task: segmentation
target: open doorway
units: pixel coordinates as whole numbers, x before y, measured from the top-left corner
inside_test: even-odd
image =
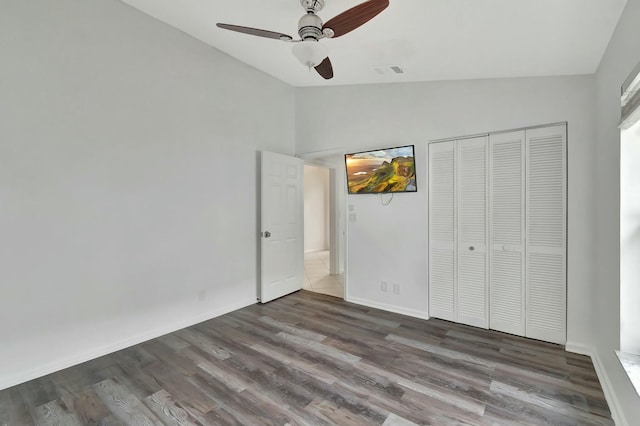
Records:
[[[314,164],[305,164],[304,169],[304,266],[305,274],[303,282],[304,289],[341,298],[345,298],[344,265],[344,251],[340,247],[344,247],[342,225],[340,210],[341,202],[339,196],[339,184],[336,178],[336,169],[322,165]]]

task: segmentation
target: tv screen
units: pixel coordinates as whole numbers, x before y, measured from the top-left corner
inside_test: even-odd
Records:
[[[414,145],[391,148],[355,153],[345,155],[348,194],[367,194],[413,192],[417,191],[415,171]]]

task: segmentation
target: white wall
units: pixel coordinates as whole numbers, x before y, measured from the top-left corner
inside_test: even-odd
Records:
[[[416,144],[418,194],[397,194],[389,206],[383,207],[376,195],[349,195],[347,203],[353,206],[357,221],[348,223],[347,297],[351,300],[419,316],[427,313],[428,302],[427,263],[427,180],[426,143],[430,140],[564,121],[568,122],[569,139],[568,192],[568,337],[570,344],[591,345],[593,308],[595,239],[595,197],[592,191],[595,181],[595,88],[593,76],[460,81],[387,85],[371,85],[296,89],[296,152],[311,152],[341,148],[348,152],[409,144]],[[401,286],[400,295],[380,292],[380,280],[397,281]]]
[[[257,240],[257,150],[265,149],[292,155],[294,143],[294,89],[114,0],[85,2],[76,0],[42,1],[5,0],[0,3],[0,316],[0,389],[51,371],[256,301]],[[268,100],[268,108],[256,100]]]
[[[330,213],[329,210],[329,169],[320,167],[305,165],[304,168],[304,248],[305,252],[314,251],[329,250],[329,241],[330,243],[329,228]]]
[[[594,315],[596,319],[595,342],[599,359],[608,378],[606,385],[615,395],[619,410],[623,412],[628,425],[640,418],[640,399],[634,391],[613,352],[620,344],[620,255],[619,251],[620,237],[620,132],[617,126],[620,119],[620,87],[640,59],[640,0],[629,0],[600,65],[596,76],[597,94],[596,192],[597,196],[597,242],[596,265],[597,279]]]

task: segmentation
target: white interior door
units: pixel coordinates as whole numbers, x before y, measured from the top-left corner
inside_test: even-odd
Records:
[[[456,189],[457,197],[457,321],[461,323],[484,328],[488,328],[488,302],[487,207],[487,157],[488,149],[486,136],[457,140],[457,165],[456,169],[457,181]]]
[[[429,240],[429,315],[433,317],[457,322],[456,293],[456,234],[455,157],[455,141],[448,141],[429,144],[429,224],[428,228]]]
[[[525,336],[525,203],[525,131],[517,131],[507,133],[492,134],[489,138],[490,162],[489,168],[490,264],[490,304],[490,329]]]
[[[563,345],[566,340],[566,125],[526,130],[527,165],[526,170],[527,193],[526,198],[526,250],[527,254],[526,267],[526,336]]]
[[[301,289],[303,280],[304,247],[303,243],[304,231],[303,202],[303,160],[280,154],[262,151],[261,158],[261,260],[260,301],[264,303]]]

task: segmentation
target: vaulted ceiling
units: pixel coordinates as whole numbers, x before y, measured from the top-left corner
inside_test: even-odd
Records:
[[[291,43],[228,31],[215,27],[220,22],[281,32],[296,37],[298,19],[305,13],[298,0],[121,0],[126,3],[250,65],[294,86],[313,86],[487,78],[588,74],[595,72],[627,0],[391,0],[388,8],[363,26],[339,38],[319,40],[328,48],[335,75],[332,80],[324,80],[313,70],[309,71],[293,56]],[[326,0],[326,6],[317,14],[325,21],[358,4],[364,0]],[[392,66],[401,68],[405,73],[398,74],[390,70]]]

